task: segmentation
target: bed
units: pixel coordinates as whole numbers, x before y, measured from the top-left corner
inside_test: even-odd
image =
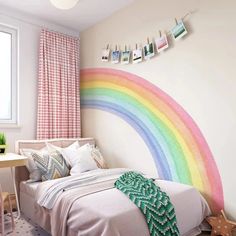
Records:
[[[84,194],[81,194],[81,190],[75,189],[63,192],[54,204],[52,209],[49,210],[38,205],[37,203],[42,194],[53,186],[55,182],[60,180],[50,180],[43,182],[27,183],[28,173],[26,167],[20,167],[16,169],[16,181],[18,182],[21,210],[24,214],[50,233],[56,236],[62,235],[75,236],[94,236],[98,235],[109,236],[127,235],[132,236],[149,236],[149,231],[144,216],[138,208],[121,192],[112,186],[114,180],[121,173],[125,171],[124,169],[96,170],[84,174],[87,176],[96,176],[94,175],[106,176],[106,186],[97,183],[87,190],[85,185]],[[157,179],[154,181],[164,191],[169,195],[175,209],[179,231],[181,236],[194,236],[199,234],[204,226],[203,222],[205,217],[210,214],[210,210],[205,200],[196,189],[190,186],[163,180]],[[84,138],[82,139],[68,139],[46,140],[46,141],[58,146],[65,147],[78,140],[81,146],[86,143],[95,144],[94,138]],[[19,153],[20,148],[27,148],[40,149],[45,146],[45,140],[38,141],[30,140],[27,141],[23,140],[16,143],[16,152]],[[62,181],[72,178],[70,177],[64,177]],[[72,195],[76,196],[72,200]]]

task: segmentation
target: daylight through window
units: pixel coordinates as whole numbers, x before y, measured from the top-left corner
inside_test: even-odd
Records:
[[[18,121],[17,116],[17,30],[15,29],[0,25],[0,99],[1,103],[0,108],[0,124],[17,124]]]

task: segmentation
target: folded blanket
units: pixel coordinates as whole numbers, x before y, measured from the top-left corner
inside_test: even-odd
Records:
[[[173,206],[169,198],[165,192],[161,191],[160,187],[155,184],[152,179],[144,178],[141,174],[130,171],[131,172],[124,173],[115,183],[115,187],[121,191],[128,196],[131,201],[135,203],[139,208],[145,216],[146,220],[151,236],[180,236],[179,231],[177,225],[175,211]]]
[[[105,170],[101,169],[93,171],[83,173],[79,175],[70,176],[63,178],[58,179],[49,181],[46,181],[41,184],[37,190],[36,200],[39,205],[48,209],[52,209],[60,195],[64,192],[70,190],[84,187],[88,187],[104,181],[110,180],[114,179],[115,180],[119,178],[122,174],[131,170],[132,169],[120,168],[115,168],[117,169],[113,169]]]

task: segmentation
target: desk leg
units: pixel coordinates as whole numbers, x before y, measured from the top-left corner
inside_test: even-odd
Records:
[[[20,210],[18,195],[16,187],[15,176],[15,168],[13,167],[11,167],[11,172],[12,180],[14,188],[15,195],[16,199],[17,208],[18,214],[17,219],[19,219],[21,215]]]

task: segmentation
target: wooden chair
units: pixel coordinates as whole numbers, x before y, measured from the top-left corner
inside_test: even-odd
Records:
[[[0,227],[1,225],[0,229],[1,235],[4,236],[5,234],[5,224],[6,222],[4,220],[4,202],[7,201],[8,201],[9,208],[11,217],[11,221],[12,231],[13,231],[15,226],[14,221],[12,210],[12,206],[10,196],[8,192],[2,192],[2,189],[0,184],[0,218],[1,216],[0,221]]]

